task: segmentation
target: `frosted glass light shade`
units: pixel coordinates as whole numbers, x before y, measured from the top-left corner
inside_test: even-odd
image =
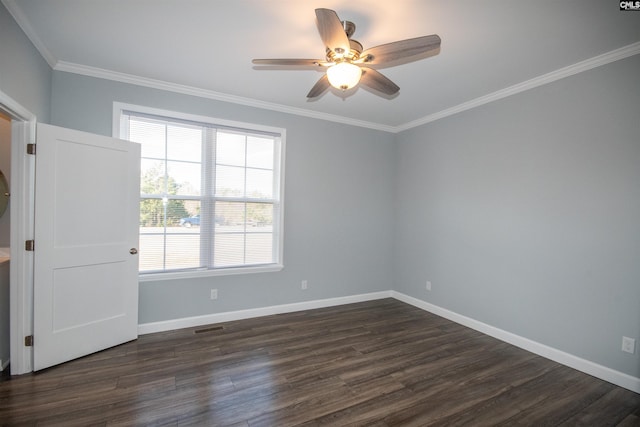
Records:
[[[349,89],[357,85],[361,77],[362,72],[361,68],[356,65],[346,62],[342,62],[327,68],[327,76],[330,84],[334,87],[343,90]]]

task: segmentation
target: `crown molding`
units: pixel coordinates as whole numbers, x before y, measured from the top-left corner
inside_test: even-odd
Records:
[[[157,89],[252,107],[361,127],[393,133],[398,133],[413,128],[514,95],[591,69],[617,61],[640,53],[640,41],[577,63],[528,80],[483,96],[400,125],[394,126],[366,121],[263,101],[213,91],[109,70],[57,60],[37,35],[15,0],[0,0],[25,34],[52,69],[72,73]]]
[[[306,117],[361,127],[393,133],[397,133],[475,108],[558,80],[598,67],[635,55],[640,54],[640,41],[626,46],[551,72],[452,107],[397,126],[393,126],[353,119],[341,116],[282,105],[208,90],[190,86],[153,79],[62,61],[58,61],[52,69],[72,73],[167,91],[253,107]],[[14,0],[1,0],[12,4]]]
[[[528,80],[492,93],[418,119],[399,126],[395,127],[395,132],[399,132],[419,126],[492,102],[547,84],[604,65],[635,55],[640,53],[640,41],[577,63]]]
[[[15,0],[2,0],[2,3],[25,34],[34,46],[52,69],[56,65],[57,60],[38,36],[21,10],[17,5]]]
[[[62,61],[58,61],[53,68],[55,70],[115,81],[188,95],[264,109],[290,114],[356,126],[389,132],[395,132],[395,127],[371,122],[358,120],[341,116],[309,110],[227,94],[190,86],[184,85],[98,68]]]

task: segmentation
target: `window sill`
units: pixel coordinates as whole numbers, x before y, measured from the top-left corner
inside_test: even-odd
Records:
[[[139,274],[139,282],[144,282],[168,280],[181,279],[198,278],[216,276],[222,276],[244,274],[249,274],[273,272],[281,271],[284,267],[282,264],[270,264],[270,265],[246,267],[230,268],[207,270],[185,271]]]

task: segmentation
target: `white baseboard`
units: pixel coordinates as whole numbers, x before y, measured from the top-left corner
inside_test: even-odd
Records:
[[[2,361],[1,359],[0,362],[0,371],[4,371],[6,369],[10,362],[10,359],[9,359]]]
[[[192,327],[285,313],[342,305],[392,297],[398,300],[475,330],[569,367],[640,394],[640,379],[531,340],[495,327],[424,301],[399,292],[390,290],[378,292],[273,306],[213,314],[156,322],[145,323],[138,326],[138,331],[140,335]]]
[[[562,351],[503,330],[413,297],[391,290],[391,296],[396,299],[457,323],[478,331],[551,360],[593,376],[632,391],[640,394],[640,378],[635,377],[592,362]]]
[[[309,301],[236,311],[210,314],[199,316],[155,322],[146,323],[138,325],[138,333],[141,335],[152,333],[199,326],[265,316],[328,307],[354,303],[386,298],[391,298],[391,290],[371,293]]]

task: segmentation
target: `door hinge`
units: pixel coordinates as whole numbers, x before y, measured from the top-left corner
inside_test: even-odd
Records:
[[[34,143],[28,143],[27,146],[27,154],[35,155],[36,153],[36,144]]]
[[[33,335],[28,335],[30,336],[25,336],[24,343],[25,346],[29,347],[33,346],[34,342],[34,338]]]
[[[34,251],[35,245],[35,241],[33,240],[29,240],[25,241],[25,250],[28,251]]]

